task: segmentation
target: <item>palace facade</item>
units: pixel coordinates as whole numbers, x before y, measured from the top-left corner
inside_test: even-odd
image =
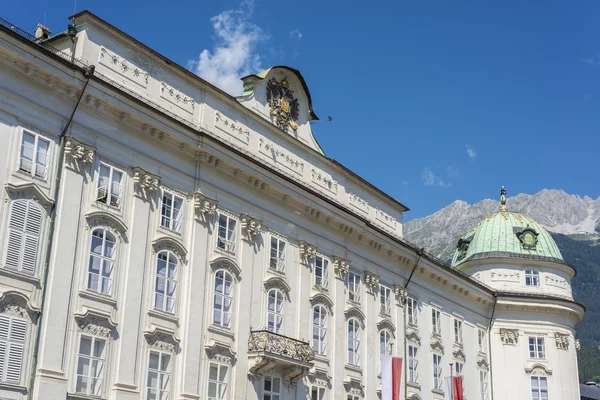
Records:
[[[380,354],[402,357],[404,399],[444,399],[444,377],[462,374],[467,400],[579,399],[575,328],[585,307],[572,299],[570,282],[576,271],[565,262],[550,235],[530,217],[508,211],[504,206],[461,237],[451,267],[402,239],[402,214],[409,209],[324,154],[310,127],[316,116],[308,86],[300,72],[283,65],[243,78],[244,94],[236,99],[142,44],[90,12],[80,12],[66,31],[53,36],[40,25],[33,36],[0,19],[0,176],[0,226],[3,254],[0,267],[0,399],[206,399],[291,400],[376,399],[380,394]]]

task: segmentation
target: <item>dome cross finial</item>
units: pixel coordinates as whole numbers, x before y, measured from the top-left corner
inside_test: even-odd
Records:
[[[503,211],[507,211],[506,202],[506,190],[504,186],[501,187],[500,196],[500,201],[501,205],[500,210]]]

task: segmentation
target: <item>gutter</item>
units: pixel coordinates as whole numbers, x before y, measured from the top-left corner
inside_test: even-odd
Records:
[[[54,191],[53,197],[54,201],[50,214],[50,220],[48,232],[48,243],[41,283],[41,291],[40,310],[37,322],[37,328],[35,336],[33,353],[32,358],[32,366],[29,381],[28,398],[32,399],[38,360],[41,332],[41,324],[43,319],[48,275],[54,239],[55,221],[57,213],[57,208],[61,184],[64,159],[64,151],[66,134],[73,120],[76,111],[79,105],[95,69],[95,65],[91,65],[83,71],[86,80],[79,97],[65,126],[60,135],[60,141]]]
[[[417,249],[416,253],[418,257],[412,270],[404,286],[405,290],[408,286],[424,252],[424,248],[419,248],[421,249]],[[406,339],[407,333],[406,308],[405,306],[403,315],[404,321],[403,325],[404,341],[403,339],[404,345],[405,361],[406,363],[407,337]],[[405,384],[404,397],[407,398],[408,394],[407,395],[408,387],[408,365],[405,365],[404,370],[404,380]],[[406,304],[406,297],[404,300],[404,307]]]
[[[494,319],[495,311],[498,299],[497,294],[494,294],[494,303],[490,320],[488,327],[488,343],[489,365],[489,370],[490,368],[489,374],[490,386],[491,396],[491,400],[494,400],[493,380],[493,376],[492,369],[493,369],[492,356],[491,337],[492,337],[491,331]]]

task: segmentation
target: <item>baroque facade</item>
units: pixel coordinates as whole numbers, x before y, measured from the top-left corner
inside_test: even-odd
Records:
[[[402,391],[406,399],[444,399],[444,377],[462,374],[468,400],[575,399],[579,397],[574,327],[583,317],[584,306],[572,300],[570,282],[576,271],[565,263],[548,233],[528,217],[502,209],[462,236],[451,267],[402,239],[402,215],[407,208],[325,155],[312,133],[310,122],[317,119],[308,87],[299,71],[280,66],[243,78],[245,94],[235,99],[87,11],[75,15],[68,30],[51,37],[46,28],[39,26],[34,37],[0,19],[0,134],[5,144],[0,150],[2,198],[0,216],[3,255],[0,268],[0,399],[24,399],[373,399],[380,395],[379,354],[404,357]]]

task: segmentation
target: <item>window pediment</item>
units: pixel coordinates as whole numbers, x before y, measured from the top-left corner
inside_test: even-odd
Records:
[[[224,269],[231,273],[237,281],[241,280],[241,269],[235,261],[230,258],[222,256],[217,256],[212,258],[209,262],[213,272],[216,272],[217,270]]]
[[[117,323],[113,321],[110,315],[89,309],[85,309],[74,313],[74,315],[80,332],[88,333],[89,334],[109,338],[115,329],[116,329]]]
[[[430,344],[431,350],[438,353],[443,354],[444,354],[444,347],[440,340],[433,340]]]
[[[8,183],[4,186],[9,195],[12,200],[23,199],[30,199],[36,202],[42,206],[47,213],[49,207],[55,202],[50,198],[41,190],[40,190],[36,184],[30,182],[28,183],[18,184]]]
[[[529,368],[525,368],[525,372],[530,375],[537,375],[548,376],[552,375],[552,370],[542,364],[538,363],[533,365]]]
[[[177,353],[180,339],[176,337],[175,333],[172,331],[152,325],[152,326],[144,331],[144,335],[147,343],[149,347],[161,351],[165,351],[173,353]]]
[[[412,330],[407,330],[406,337],[407,342],[419,346],[421,345],[421,339],[417,331],[410,329]]]
[[[0,293],[0,311],[4,313],[31,319],[35,316],[39,315],[41,309],[32,303],[27,295],[16,290],[10,290]]]
[[[357,318],[360,323],[362,328],[364,329],[364,322],[366,318],[365,315],[360,308],[354,306],[347,309],[344,314],[345,314],[346,320],[348,320],[353,317]]]
[[[179,262],[183,264],[186,263],[187,250],[180,242],[172,238],[167,236],[163,236],[152,241],[152,245],[155,253],[165,250],[173,252],[177,258]]]
[[[127,226],[122,222],[120,218],[108,212],[102,211],[94,211],[86,214],[86,218],[87,224],[88,229],[92,229],[98,227],[106,227],[118,237],[120,241],[127,241],[126,232],[127,234]]]
[[[230,346],[224,343],[212,340],[208,345],[207,343],[204,347],[205,351],[209,359],[216,362],[223,363],[231,365],[235,364],[236,358],[236,352],[233,351]]]
[[[326,294],[322,293],[318,293],[310,297],[310,302],[312,307],[317,306],[315,305],[321,304],[325,306],[328,310],[330,315],[333,315],[333,307],[334,305],[331,299]]]
[[[264,281],[264,287],[266,292],[273,288],[278,289],[284,294],[287,300],[289,300],[289,295],[291,291],[291,287],[287,283],[285,280],[278,276],[274,276]]]
[[[392,321],[388,318],[385,318],[377,322],[377,326],[378,330],[387,329],[388,329],[394,338],[395,338],[396,327],[395,326]]]

